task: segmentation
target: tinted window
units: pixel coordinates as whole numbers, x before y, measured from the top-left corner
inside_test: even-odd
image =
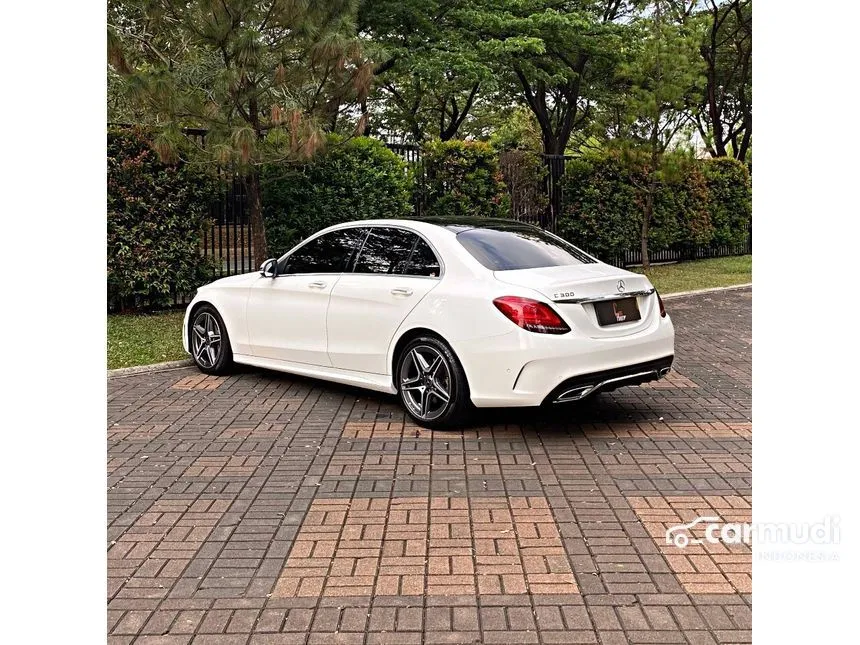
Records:
[[[473,228],[457,234],[457,239],[483,266],[494,271],[524,269],[590,263],[596,262],[581,250],[538,229],[506,230],[497,230],[486,228]]]
[[[302,246],[284,260],[279,268],[279,273],[338,273],[342,272],[365,236],[366,229],[350,228],[325,234]]]
[[[434,277],[438,277],[441,272],[440,264],[434,253],[428,244],[419,237],[409,262],[406,273],[410,275]]]
[[[406,230],[390,228],[372,228],[356,260],[353,270],[356,273],[396,274],[404,274],[411,253],[418,236]]]

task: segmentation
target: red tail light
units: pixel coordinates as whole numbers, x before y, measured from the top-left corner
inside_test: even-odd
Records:
[[[534,333],[563,334],[569,332],[570,328],[556,313],[553,309],[546,304],[532,299],[512,296],[506,296],[494,299],[493,303],[507,318],[520,327]]]
[[[658,292],[656,292],[656,293],[658,300],[660,313],[661,317],[666,317],[667,313],[665,308],[664,303]]]

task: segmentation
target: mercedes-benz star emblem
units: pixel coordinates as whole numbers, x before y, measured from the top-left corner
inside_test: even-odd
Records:
[[[625,290],[625,285],[624,280],[619,280],[617,284],[617,291],[622,294]]]

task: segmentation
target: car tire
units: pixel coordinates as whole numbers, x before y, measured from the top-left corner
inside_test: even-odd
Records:
[[[471,407],[468,384],[465,373],[457,357],[446,343],[437,337],[428,335],[411,339],[399,354],[394,374],[395,382],[400,400],[410,417],[420,426],[433,429],[449,428],[464,422]]]
[[[207,303],[195,309],[189,321],[188,334],[189,347],[192,357],[199,370],[207,374],[220,375],[228,373],[233,365],[233,355],[229,337],[222,318],[216,309]]]

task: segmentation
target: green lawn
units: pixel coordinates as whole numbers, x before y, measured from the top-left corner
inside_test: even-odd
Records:
[[[664,295],[674,293],[716,287],[721,287],[752,282],[752,255],[734,257],[707,259],[652,267],[647,273],[650,280],[660,293]],[[636,268],[632,271],[643,273],[642,268]]]
[[[149,364],[188,358],[181,345],[181,328],[184,312],[178,311],[139,315],[108,315],[107,363],[109,369]],[[648,274],[650,280],[663,295],[677,292],[747,283],[751,282],[752,256],[745,256],[704,260],[652,267]],[[641,273],[642,269],[633,269]]]
[[[109,315],[107,329],[107,357],[108,369],[112,369],[170,361],[188,358],[182,347],[181,330],[184,310],[137,315]]]

